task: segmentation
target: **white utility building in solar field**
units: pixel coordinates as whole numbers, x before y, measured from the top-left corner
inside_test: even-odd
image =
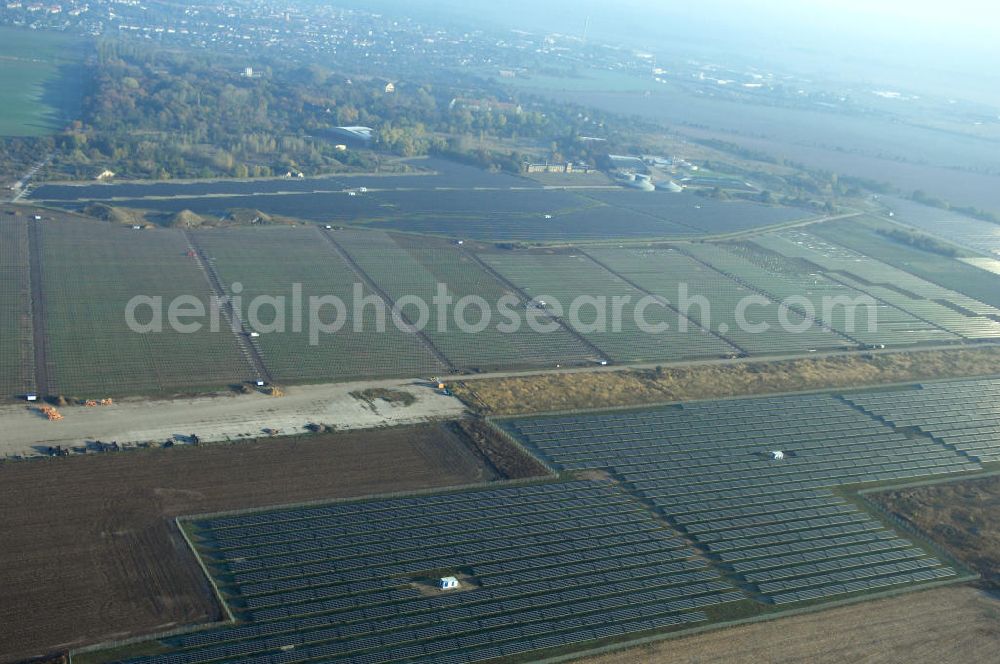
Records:
[[[460,587],[459,581],[456,577],[450,576],[441,578],[438,583],[438,587],[443,590],[456,589]]]

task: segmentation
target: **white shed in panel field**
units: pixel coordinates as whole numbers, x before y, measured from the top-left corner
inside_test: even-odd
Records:
[[[459,582],[457,578],[453,576],[439,578],[438,585],[439,589],[443,590],[458,589],[460,586]]]

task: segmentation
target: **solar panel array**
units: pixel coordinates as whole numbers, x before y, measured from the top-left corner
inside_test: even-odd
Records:
[[[605,469],[651,503],[740,584],[765,601],[782,604],[954,576],[955,572],[830,491],[833,486],[977,470],[980,465],[925,437],[907,437],[830,395],[809,396],[710,402],[633,412],[589,414],[511,421],[506,426],[556,466],[566,470]],[[784,459],[772,459],[772,451],[782,451]]]
[[[590,255],[644,289],[675,304],[698,324],[710,328],[748,354],[784,354],[822,349],[838,349],[855,347],[851,341],[817,325],[804,325],[804,317],[791,311],[784,312],[789,325],[783,325],[779,303],[773,300],[746,307],[747,298],[759,294],[739,282],[675,249],[669,248],[594,247],[587,250]],[[759,332],[760,324],[766,324],[766,333]],[[698,300],[705,302],[707,306],[697,304]],[[741,311],[746,323],[741,323]]]
[[[891,425],[902,428],[914,427],[973,459],[983,463],[1000,461],[1000,380],[981,380],[922,385],[921,389],[847,395],[845,399]]]
[[[915,275],[844,247],[836,245],[815,234],[799,230],[791,230],[755,238],[754,242],[786,256],[803,258],[820,267],[834,280],[859,292],[866,292],[897,312],[904,312],[932,326],[967,339],[987,339],[1000,337],[1000,325],[995,318],[1000,315],[1000,310],[966,295],[937,285]],[[915,326],[912,332],[915,340],[944,341],[946,337],[933,334],[929,328],[920,333]],[[897,332],[892,326],[887,327],[879,317],[879,331]],[[894,343],[890,336],[885,343]]]
[[[135,658],[133,662],[188,664],[207,662],[390,662],[405,661],[472,662],[708,620],[705,608],[745,599],[677,533],[614,483],[594,480],[389,499],[211,519],[196,523],[200,553],[243,624],[168,639],[169,654]],[[429,580],[450,575],[458,576],[463,588],[451,591],[433,590]]]
[[[794,262],[776,254],[763,257],[753,250],[754,245],[713,245],[701,244],[686,249],[693,255],[779,302],[785,302],[795,310],[810,314],[817,320],[859,343],[870,344],[904,345],[931,342],[951,342],[960,340],[957,335],[920,317],[890,300],[881,299],[873,306],[831,305],[835,302],[853,303],[866,292],[839,275],[829,275],[816,270],[794,269]],[[919,301],[924,306],[941,306],[931,302]],[[946,307],[947,314],[965,318]],[[761,246],[764,240],[754,241]]]

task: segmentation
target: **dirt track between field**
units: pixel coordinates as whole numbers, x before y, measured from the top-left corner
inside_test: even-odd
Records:
[[[272,397],[261,394],[240,395],[230,394],[170,400],[130,399],[105,407],[66,407],[59,409],[65,417],[62,421],[50,422],[24,404],[0,407],[0,457],[39,453],[36,448],[54,445],[70,446],[98,440],[105,442],[162,442],[175,436],[195,434],[204,442],[235,440],[265,435],[263,429],[273,429],[284,435],[304,433],[309,423],[332,425],[340,431],[398,425],[459,417],[465,408],[456,398],[442,395],[422,382],[394,380],[288,387],[284,397]],[[404,390],[414,395],[416,401],[409,405],[375,402],[374,407],[350,395],[352,391],[372,387]]]
[[[429,424],[420,426],[237,443],[0,464],[0,623],[0,662],[11,662],[58,649],[152,633],[219,619],[219,609],[197,564],[173,523],[174,516],[475,483],[496,479],[478,454],[448,425]]]

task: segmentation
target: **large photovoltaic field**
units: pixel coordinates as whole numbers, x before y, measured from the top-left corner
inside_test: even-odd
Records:
[[[240,284],[244,319],[250,323],[249,303],[258,296],[284,297],[285,313],[280,318],[283,328],[262,332],[256,343],[271,374],[278,380],[317,381],[391,375],[420,375],[444,370],[444,366],[417,335],[402,331],[386,316],[384,331],[380,333],[377,318],[379,296],[364,285],[361,279],[316,228],[241,229],[210,231],[197,234],[197,241],[231,296],[235,284]],[[344,325],[337,333],[317,334],[315,346],[309,336],[309,297],[337,296],[345,305]],[[293,329],[293,287],[300,284],[303,301],[301,330]],[[353,307],[355,284],[360,284],[362,298],[371,298],[372,306]],[[338,314],[332,307],[324,307],[319,313],[323,323],[333,324]],[[273,323],[274,309],[262,306],[258,317],[261,323]],[[361,314],[356,321],[351,314]]]
[[[0,396],[7,397],[22,394],[33,389],[33,358],[28,232],[28,225],[23,219],[0,214]]]
[[[966,381],[843,395],[801,395],[694,403],[637,410],[509,419],[496,423],[563,474],[560,480],[187,519],[182,525],[236,620],[228,625],[161,639],[149,655],[126,658],[130,664],[354,662],[476,662],[502,658],[530,658],[813,604],[970,578],[963,570],[872,516],[846,487],[950,476],[982,469],[980,462],[1000,458],[1000,410],[991,406],[1000,394],[1000,381]],[[956,400],[970,400],[984,426],[964,427],[946,414]],[[442,591],[435,584],[444,575],[458,578],[460,588]],[[974,433],[990,443],[973,446]]]
[[[844,397],[851,403],[891,426],[903,428],[913,427],[960,454],[983,463],[1000,461],[1000,381],[984,380],[923,385],[917,390],[904,390],[848,395]]]
[[[681,227],[680,235],[722,235],[794,221],[810,217],[809,213],[795,208],[784,208],[743,201],[722,201],[690,193],[676,194],[665,192],[655,192],[648,195],[637,195],[633,192],[620,190],[589,192],[589,197],[610,207],[628,210],[640,215],[646,215]]]
[[[796,263],[779,254],[767,254],[754,250],[754,245],[693,245],[689,250],[692,255],[773,300],[787,303],[793,311],[811,318],[820,326],[834,331],[857,344],[908,345],[922,343],[955,342],[958,336],[883,301],[874,301],[874,315],[868,306],[840,306],[827,309],[823,304],[839,297],[848,303],[855,302],[864,292],[828,277],[806,265]],[[875,324],[870,326],[873,315]]]
[[[231,517],[199,519],[189,524],[199,552],[244,625],[166,639],[171,654],[133,659],[131,663],[196,664],[204,662],[476,662],[708,621],[708,609],[744,599],[675,532],[616,485],[603,481],[569,482],[394,499]],[[460,590],[434,590],[433,581],[445,574],[460,578]]]
[[[162,297],[164,304],[181,295],[194,296],[207,305],[211,300],[210,286],[195,260],[188,256],[189,248],[183,234],[171,232],[141,232],[97,222],[47,220],[40,222],[47,347],[46,361],[51,393],[85,397],[137,393],[142,394],[225,385],[252,379],[253,373],[230,327],[224,321],[214,333],[207,324],[199,332],[183,333],[173,330],[164,314],[163,332],[140,334],[130,329],[126,320],[126,305],[135,296]],[[152,314],[147,306],[136,311],[136,321],[150,322]]]
[[[785,319],[792,327],[782,325],[778,302],[770,298],[744,309],[745,325],[737,318],[741,301],[761,293],[675,248],[595,248],[586,250],[604,265],[645,290],[673,302],[700,325],[710,328],[745,354],[771,354],[847,348],[855,345],[848,339],[831,332],[818,322],[807,323],[803,316],[792,311],[785,311]],[[761,332],[760,325],[766,325],[766,332]],[[685,296],[690,306],[682,304]]]
[[[733,346],[688,320],[683,321],[677,312],[655,302],[638,311],[642,316],[637,318],[637,310],[646,294],[607,270],[582,253],[568,254],[524,253],[512,254],[482,254],[484,260],[532,298],[551,298],[561,304],[564,315],[569,315],[568,307],[576,298],[599,295],[607,298],[606,305],[607,316],[596,314],[594,307],[581,307],[579,316],[581,324],[599,323],[593,330],[580,329],[582,336],[612,359],[621,362],[634,362],[720,356],[737,352]],[[642,330],[637,321],[643,320],[651,326],[667,324],[663,332],[657,333]],[[613,316],[613,301],[614,297],[629,298],[621,307],[619,316]],[[615,320],[620,321],[620,330],[614,330]]]
[[[383,291],[396,302],[405,297],[417,296],[428,305],[428,317],[425,333],[432,343],[453,365],[464,369],[511,368],[521,366],[552,366],[596,361],[598,357],[577,338],[561,327],[550,333],[539,333],[524,323],[514,332],[501,332],[496,327],[505,321],[497,316],[496,305],[505,294],[515,298],[512,308],[523,321],[527,303],[525,298],[499,280],[471,256],[448,245],[402,235],[344,230],[331,234],[332,238]],[[478,308],[471,306],[461,318],[473,324],[486,322],[485,329],[475,334],[462,334],[455,319],[455,305],[450,307],[443,318],[434,302],[438,284],[443,284],[455,303],[467,296],[476,296],[486,301],[492,311],[491,318],[484,321]],[[407,307],[402,310],[415,318],[414,309]]]
[[[541,248],[502,243],[496,245],[360,228],[293,226],[137,230],[66,216],[46,217],[32,234],[32,216],[3,218],[2,306],[4,310],[0,389],[8,398],[47,386],[50,393],[82,397],[158,394],[215,389],[261,376],[287,383],[591,365],[597,362],[650,363],[746,356],[778,356],[885,346],[894,348],[1000,340],[1000,277],[953,258],[917,249],[879,234],[878,220],[863,218],[773,231],[737,240]],[[193,295],[207,305],[217,293],[242,297],[243,331],[235,334],[224,319],[218,332],[137,334],[125,329],[125,306],[134,295],[162,297],[165,310],[176,295]],[[400,332],[388,317],[384,332],[377,332],[376,309],[417,298],[430,305],[423,333]],[[311,296],[336,295],[347,307],[345,324],[333,334],[309,335],[308,301]],[[247,307],[258,295],[284,299],[284,329],[267,327],[274,317],[269,303],[258,309],[261,337],[251,337]],[[492,310],[484,328],[469,334],[455,322],[455,303],[468,295],[483,298],[464,308],[462,319],[471,325],[481,321],[481,301]],[[454,301],[441,321],[434,298],[441,283]],[[302,285],[302,329],[292,322],[294,285]],[[371,304],[354,320],[354,284]],[[505,296],[507,310],[520,323],[512,333],[502,325],[510,319],[498,305]],[[412,302],[402,309],[410,323],[421,318]],[[325,304],[319,320],[331,323],[338,312]],[[649,329],[642,331],[635,318],[640,305]],[[590,210],[601,210],[605,204],[587,197]],[[552,299],[542,308],[531,303],[532,298]],[[531,318],[550,331],[540,332],[527,322]],[[530,190],[519,193],[541,196],[551,192]],[[394,176],[401,180],[436,176]]]
[[[657,509],[754,600],[780,605],[952,577],[955,571],[902,538],[833,492],[840,485],[885,481],[979,470],[981,464],[928,437],[909,437],[830,395],[699,403],[634,412],[580,415],[510,421],[504,425],[561,471],[605,470]],[[773,451],[782,451],[784,459],[771,458]]]
[[[997,224],[969,217],[953,211],[925,206],[915,202],[897,198],[885,198],[884,202],[891,207],[895,217],[907,224],[987,255],[996,255],[1000,250],[1000,228]]]
[[[1000,338],[1000,309],[948,288],[943,287],[901,269],[881,262],[863,254],[807,232],[792,230],[755,238],[754,244],[783,256],[803,259],[823,270],[825,278],[861,293],[871,295],[888,309],[908,314],[911,318],[938,329],[938,335],[931,334],[932,327],[927,329],[931,339],[938,338],[942,330],[957,338],[972,339]],[[913,341],[929,340],[914,330]],[[896,342],[905,342],[905,338],[896,337]],[[983,274],[983,280],[990,280],[991,276]],[[907,326],[916,326],[916,322],[906,322]]]
[[[236,182],[61,185],[43,185],[32,193],[32,200],[77,211],[94,202],[167,214],[188,210],[207,216],[222,216],[231,209],[256,209],[266,213],[313,222],[369,224],[374,228],[489,241],[576,241],[621,238],[675,238],[732,233],[781,224],[810,217],[810,212],[795,208],[772,206],[746,201],[719,201],[689,193],[642,192],[617,188],[580,186],[572,177],[562,183],[569,188],[544,187],[532,180],[453,164],[440,160],[417,162],[434,172],[406,175],[366,175]]]

